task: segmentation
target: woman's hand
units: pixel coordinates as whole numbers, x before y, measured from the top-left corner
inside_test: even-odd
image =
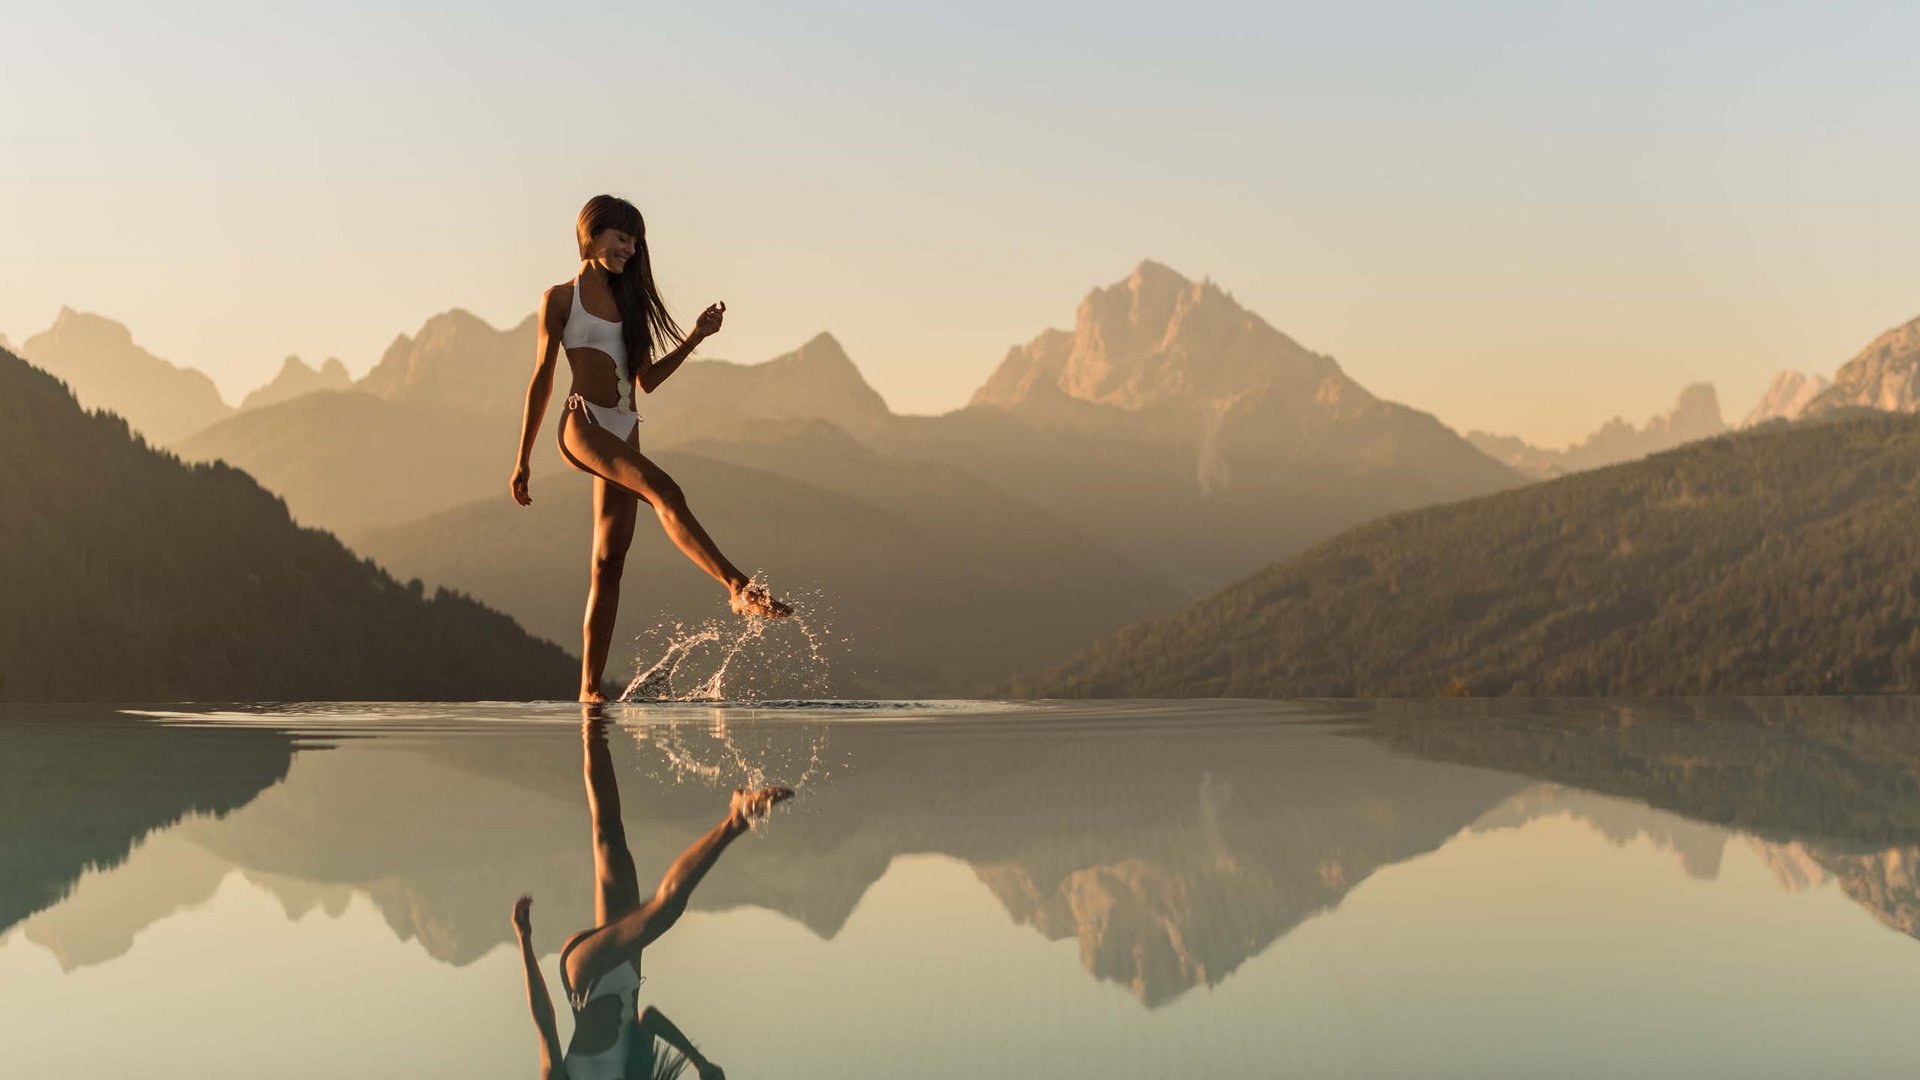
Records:
[[[702,1061],[695,1065],[697,1074],[701,1080],[724,1080],[725,1076],[724,1071],[717,1065],[710,1061]]]
[[[523,460],[517,464],[510,478],[510,489],[512,496],[517,503],[523,506],[531,505],[531,499],[529,489],[529,464]]]
[[[694,330],[694,335],[701,338],[710,337],[721,329],[726,308],[724,302],[718,302],[705,309],[698,318]]]
[[[522,940],[529,938],[531,933],[530,908],[532,900],[531,896],[522,896],[515,901],[512,911],[511,921],[517,936]]]

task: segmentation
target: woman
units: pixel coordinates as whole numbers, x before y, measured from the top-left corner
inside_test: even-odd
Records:
[[[634,863],[625,838],[605,716],[591,715],[583,721],[584,766],[595,861],[595,927],[573,934],[562,946],[559,963],[561,983],[574,1018],[573,1034],[562,1052],[547,984],[537,965],[532,939],[529,896],[518,899],[511,918],[520,945],[530,1009],[540,1036],[541,1080],[642,1080],[673,1075],[691,1063],[702,1080],[724,1080],[724,1075],[663,1013],[651,1006],[637,1011],[642,950],[667,931],[685,910],[690,893],[732,841],[775,805],[794,795],[783,786],[734,791],[726,817],[673,861],[652,897],[641,898]]]
[[[761,619],[787,616],[792,610],[724,557],[689,509],[681,489],[660,467],[639,452],[632,386],[649,394],[677,370],[698,343],[721,329],[726,305],[717,302],[701,313],[691,334],[683,334],[667,312],[654,283],[641,214],[631,203],[610,195],[598,195],[583,207],[575,225],[582,266],[574,280],[547,288],[541,301],[535,369],[528,387],[517,461],[509,483],[513,498],[523,506],[532,503],[528,489],[530,454],[550,396],[557,357],[564,350],[571,372],[570,390],[558,431],[560,454],[571,466],[595,477],[592,563],[585,618],[580,701],[604,702],[601,678],[617,612],[619,583],[633,532],[638,500],[648,502],[674,545],[729,591],[731,610]]]

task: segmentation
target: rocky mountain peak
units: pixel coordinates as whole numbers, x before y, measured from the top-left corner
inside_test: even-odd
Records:
[[[1836,372],[1832,385],[1809,403],[1805,411],[1809,415],[1849,408],[1866,408],[1900,412],[1920,412],[1920,317],[1878,336]]]
[[[210,378],[198,371],[174,365],[138,346],[127,327],[112,319],[62,306],[48,329],[25,340],[21,357],[65,381],[84,406],[115,411],[153,442],[166,444],[212,423],[230,411]]]
[[[850,375],[864,384],[864,380],[843,347],[831,333],[822,331],[793,351],[775,358],[771,363],[783,364],[809,370],[843,376]]]
[[[1477,431],[1468,434],[1469,441],[1489,455],[1520,472],[1543,479],[1631,460],[1674,448],[1685,443],[1722,434],[1727,430],[1714,386],[1703,382],[1684,386],[1671,409],[1651,417],[1640,429],[1616,415],[1582,441],[1561,450],[1544,449],[1513,437]]]
[[[1671,440],[1673,445],[1719,434],[1727,429],[1714,386],[1706,383],[1694,383],[1683,388],[1674,406],[1665,413],[1651,418],[1641,435],[1658,439]]]
[[[1808,374],[1792,370],[1784,370],[1775,374],[1759,401],[1741,422],[1741,427],[1749,427],[1772,420],[1792,420],[1798,418],[1811,402],[1832,384],[1823,376]]]
[[[648,400],[642,412],[667,424],[690,430],[721,418],[822,419],[857,435],[871,434],[893,416],[883,398],[869,385],[839,342],[830,334],[822,331],[794,350],[759,364],[742,364],[719,360],[696,360],[683,367],[666,393]]]
[[[29,350],[51,347],[63,349],[85,347],[120,350],[135,349],[130,330],[124,325],[106,317],[79,311],[63,305],[59,310],[52,324],[46,331],[27,339],[26,346]]]
[[[1135,411],[1164,406],[1209,412],[1226,402],[1287,382],[1305,388],[1310,395],[1324,377],[1339,371],[1330,359],[1313,354],[1246,309],[1212,281],[1193,282],[1165,265],[1150,260],[1141,262],[1125,280],[1092,290],[1077,308],[1073,332],[1049,330],[1011,352],[973,398],[973,403],[1009,408],[1058,396]]]
[[[535,344],[535,320],[531,314],[511,330],[498,330],[468,311],[453,309],[430,317],[413,336],[398,335],[372,370],[356,385],[359,389],[394,402],[407,401],[484,412],[512,412],[523,399],[526,376],[532,367]]]
[[[317,371],[296,355],[289,355],[284,360],[278,373],[273,380],[248,394],[241,404],[242,409],[255,408],[285,400],[318,390],[343,390],[348,388],[352,381],[343,364],[336,358],[328,358]]]

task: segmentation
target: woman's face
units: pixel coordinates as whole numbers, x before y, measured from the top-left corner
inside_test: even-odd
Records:
[[[635,254],[637,247],[637,237],[620,230],[608,228],[602,230],[594,236],[594,259],[605,271],[616,274],[622,272],[626,264]]]

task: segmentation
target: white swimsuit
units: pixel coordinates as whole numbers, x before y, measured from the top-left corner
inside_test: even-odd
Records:
[[[588,1054],[569,1047],[564,1057],[564,1074],[568,1080],[626,1080],[630,1041],[642,1036],[637,1020],[637,994],[642,982],[630,963],[624,962],[588,986],[584,993],[576,992],[567,981],[564,950],[561,961],[561,980],[570,1005],[576,1017],[594,1000],[605,997],[616,997],[621,1003],[622,1025],[614,1044],[596,1053]]]
[[[578,410],[589,423],[607,430],[625,442],[641,420],[632,407],[632,388],[622,323],[601,319],[586,310],[581,300],[580,279],[573,284],[572,307],[562,334],[562,344],[565,349],[592,348],[611,356],[615,365],[619,401],[613,406],[605,406],[586,400],[576,392],[566,400],[566,409]]]

